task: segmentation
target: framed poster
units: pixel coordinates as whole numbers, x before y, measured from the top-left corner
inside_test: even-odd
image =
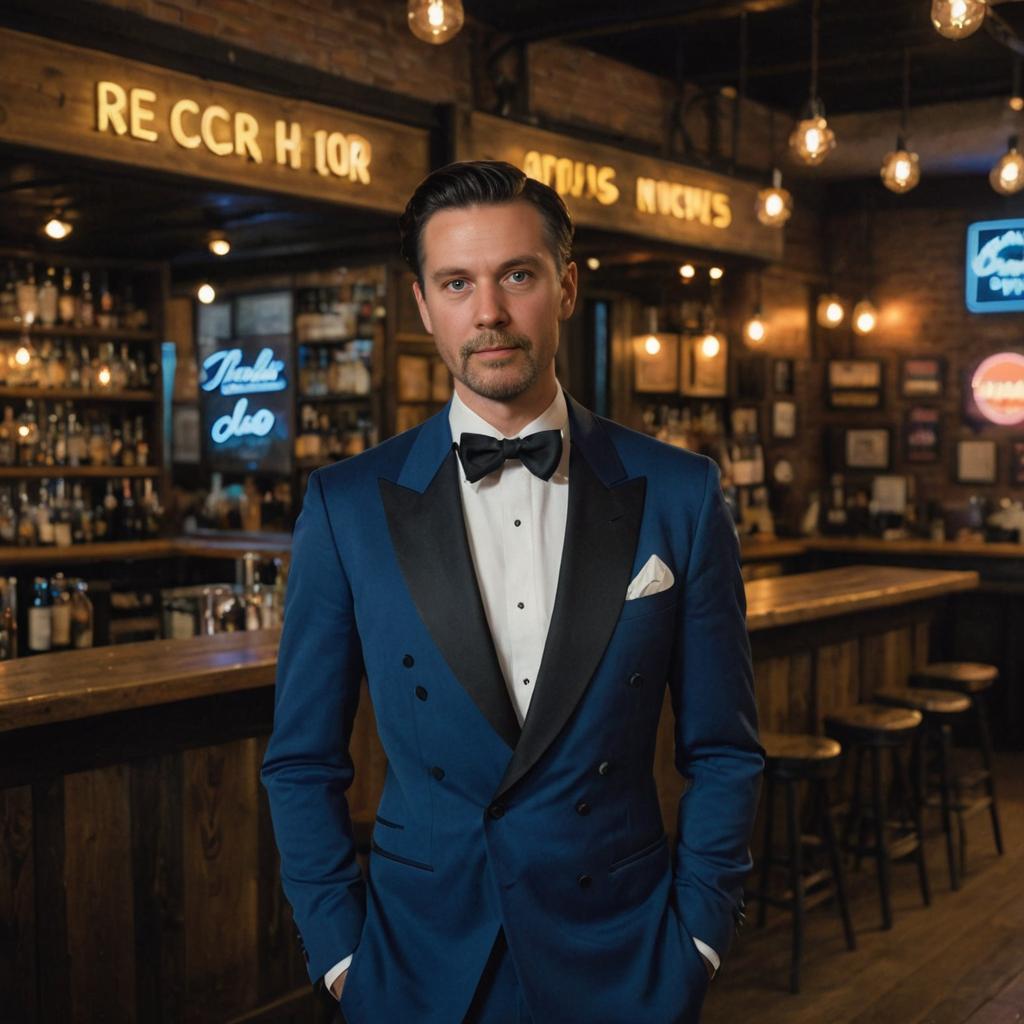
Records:
[[[730,422],[733,437],[739,439],[753,439],[759,435],[759,409],[755,406],[735,406],[730,413]]]
[[[795,371],[795,364],[793,359],[785,358],[773,359],[772,368],[772,380],[774,393],[782,395],[792,395],[794,391]]]
[[[451,396],[453,388],[451,376],[443,360],[438,359],[433,362],[431,380],[431,400],[440,403],[447,402]]]
[[[1010,474],[1011,484],[1015,486],[1024,486],[1024,441],[1017,441],[1012,443],[1011,447],[1010,466]]]
[[[901,393],[904,397],[925,398],[941,397],[944,391],[945,361],[937,357],[912,357],[903,359],[901,366]]]
[[[941,415],[940,410],[926,407],[912,407],[906,414],[903,433],[904,453],[906,461],[916,463],[933,463],[939,461],[941,442]]]
[[[771,435],[774,439],[783,440],[789,440],[796,437],[796,428],[797,410],[795,402],[788,400],[777,400],[772,403]]]
[[[431,361],[428,356],[404,355],[397,356],[397,398],[399,402],[417,402],[428,401],[431,396]]]
[[[764,356],[749,356],[736,361],[736,396],[742,400],[761,400],[765,394],[766,367],[767,361]]]
[[[660,344],[659,350],[653,354],[645,348],[644,338],[637,338],[634,347],[634,390],[639,393],[654,393],[677,392],[679,385],[679,339],[677,335],[659,333],[657,337]]]
[[[970,483],[993,484],[997,481],[997,448],[994,440],[959,440],[956,446],[956,480],[960,483]]]
[[[845,431],[844,448],[846,469],[888,470],[890,464],[890,430],[886,427],[879,428],[850,428]]]
[[[704,335],[688,335],[683,338],[680,347],[680,393],[686,396],[699,397],[725,397],[727,393],[727,344],[723,335],[718,335],[719,345],[713,356],[705,354]]]
[[[882,403],[882,362],[876,359],[855,359],[845,360],[831,359],[827,361],[826,376],[826,388],[830,409],[879,409]]]

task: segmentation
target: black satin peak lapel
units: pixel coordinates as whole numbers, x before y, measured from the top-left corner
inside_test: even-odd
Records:
[[[392,541],[407,586],[419,614],[452,671],[496,732],[511,749],[515,747],[520,736],[520,727],[500,669],[483,606],[466,535],[459,489],[457,457],[453,449],[423,493],[382,478],[378,483]]]
[[[574,443],[570,461],[568,507],[565,540],[554,607],[534,693],[518,744],[495,797],[507,791],[535,765],[571,717],[601,660],[622,609],[631,574],[642,517],[646,480],[641,477],[606,488]]]

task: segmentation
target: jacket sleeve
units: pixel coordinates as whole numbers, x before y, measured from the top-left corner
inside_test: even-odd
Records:
[[[263,762],[261,778],[269,799],[273,827],[280,855],[282,884],[293,911],[311,980],[315,982],[358,945],[365,914],[365,887],[356,858],[346,794],[355,774],[348,748],[359,697],[363,666],[351,589],[327,515],[322,483],[318,470],[310,476],[303,507],[295,527],[277,669],[273,729]]]
[[[690,784],[679,802],[677,853],[674,878],[679,911],[690,934],[707,943],[724,959],[743,911],[742,885],[751,867],[749,841],[759,795],[764,753],[758,741],[751,657],[746,625],[746,605],[736,532],[721,492],[717,465],[707,459],[703,498],[692,538],[669,683],[675,719],[675,764]]]

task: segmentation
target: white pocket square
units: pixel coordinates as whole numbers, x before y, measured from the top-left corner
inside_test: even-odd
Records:
[[[650,596],[669,589],[674,585],[674,577],[669,567],[656,555],[652,555],[629,585],[626,594],[627,601]]]

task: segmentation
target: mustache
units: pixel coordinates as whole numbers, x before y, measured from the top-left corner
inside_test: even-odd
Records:
[[[517,348],[529,352],[533,348],[529,337],[499,330],[482,332],[461,346],[460,353],[463,361],[476,352],[496,348]]]

